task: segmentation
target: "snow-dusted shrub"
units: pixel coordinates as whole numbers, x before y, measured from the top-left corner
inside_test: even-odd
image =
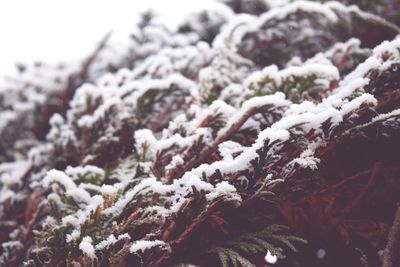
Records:
[[[146,13],[125,44],[117,44],[107,37],[93,54],[83,61],[56,66],[41,64],[20,67],[20,73],[0,85],[0,266],[171,266],[185,264],[205,266],[263,266],[265,254],[281,257],[286,267],[308,263],[294,252],[298,247],[305,251],[304,238],[314,243],[316,238],[312,231],[347,242],[349,251],[361,251],[361,256],[341,259],[372,257],[374,263],[391,219],[367,212],[361,203],[370,192],[377,207],[388,206],[393,215],[393,204],[400,199],[389,189],[388,198],[378,198],[372,188],[352,200],[347,191],[336,192],[349,182],[367,175],[374,177],[377,170],[391,178],[397,173],[400,155],[400,50],[399,27],[377,16],[382,12],[366,5],[376,16],[337,2],[275,1],[230,1],[189,16],[175,32],[167,29]],[[359,246],[374,243],[372,251],[365,254]],[[389,179],[383,186],[397,189],[399,184]]]

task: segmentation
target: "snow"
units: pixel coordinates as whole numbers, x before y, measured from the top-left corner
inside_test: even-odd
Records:
[[[83,202],[87,204],[90,203],[91,199],[91,197],[89,193],[85,190],[81,188],[76,188],[74,189],[68,189],[66,192],[66,196],[69,196],[73,198],[77,203]]]
[[[163,249],[165,249],[167,247],[167,243],[163,242],[165,241],[157,240],[152,241],[146,240],[138,240],[140,241],[135,241],[130,247],[130,252],[133,253],[143,252],[154,247],[160,247]]]
[[[192,194],[194,189],[198,191],[202,191],[206,192],[205,198],[210,201],[220,196],[224,196],[225,198],[239,201],[241,200],[240,196],[236,193],[236,188],[233,186],[228,184],[224,181],[215,185],[215,186],[207,182],[203,181],[197,175],[185,175],[183,178],[174,180],[172,184],[165,184],[153,178],[148,178],[144,179],[132,189],[126,192],[126,194],[122,197],[112,206],[102,211],[103,214],[107,215],[111,214],[115,216],[121,213],[127,205],[141,194],[145,195],[148,191],[163,196],[169,196],[172,202],[177,199],[184,199],[188,197]],[[165,217],[178,209],[178,204],[183,204],[182,200],[181,202],[175,204],[175,206],[169,209],[163,209],[164,214],[159,214]],[[153,206],[148,208],[154,208]]]
[[[268,128],[260,132],[256,141],[252,146],[248,148],[242,153],[233,160],[219,161],[214,162],[210,164],[203,164],[196,168],[192,170],[185,173],[182,179],[187,179],[190,177],[200,177],[204,174],[207,176],[211,176],[218,169],[222,175],[239,171],[250,167],[250,162],[254,159],[258,157],[257,150],[264,146],[264,142],[269,142],[270,144],[278,140],[282,142],[287,140],[289,137],[289,131],[282,129],[274,129]]]
[[[291,76],[306,76],[311,74],[315,74],[316,76],[330,80],[336,80],[340,78],[339,73],[336,67],[327,64],[313,63],[307,63],[307,61],[304,65],[300,66],[295,66],[289,67],[285,69],[280,72],[281,79]]]
[[[322,123],[330,119],[334,125],[342,121],[342,117],[340,112],[336,109],[332,108],[328,108],[318,113],[310,112],[306,112],[299,114],[294,114],[290,116],[287,116],[272,125],[271,128],[275,130],[282,129],[289,129],[294,127],[298,127],[303,128],[307,133],[311,129],[318,129]],[[289,111],[286,113],[290,113],[290,109]]]
[[[71,233],[66,235],[66,242],[69,243],[73,241],[78,239],[81,235],[81,233],[80,229],[74,229]],[[63,219],[63,223],[66,225],[67,224]]]
[[[112,234],[108,236],[107,239],[102,241],[96,245],[96,250],[102,250],[106,248],[107,248],[113,244],[117,242],[117,240],[113,234]]]
[[[296,158],[290,163],[288,164],[295,163],[293,164],[298,164],[303,168],[308,168],[312,170],[314,170],[318,169],[318,164],[320,163],[320,159],[313,156],[315,152],[310,149],[307,149],[300,154],[300,157]]]
[[[17,118],[17,114],[15,112],[9,111],[4,111],[0,113],[0,133],[10,122],[11,121],[15,121]]]
[[[82,177],[93,178],[97,177],[101,179],[101,180],[104,179],[105,175],[105,171],[102,169],[96,166],[90,165],[86,165],[84,166],[80,166],[74,167],[68,166],[65,171],[66,174],[74,180],[78,180]]]
[[[321,248],[322,249],[318,249],[316,253],[316,257],[321,260],[324,258],[325,258],[326,254],[326,250]]]
[[[45,187],[56,186],[57,183],[62,186],[63,190],[65,190],[65,195],[72,198],[77,203],[81,209],[79,209],[75,212],[62,218],[62,224],[65,226],[69,225],[73,226],[72,232],[66,234],[66,241],[71,242],[77,240],[81,234],[81,225],[88,219],[89,215],[97,209],[104,201],[101,195],[97,195],[91,196],[85,189],[85,184],[76,185],[72,179],[64,172],[53,169],[48,172],[43,180],[43,186]],[[60,198],[57,194],[53,193],[47,197],[56,203],[59,208],[62,208],[64,205]],[[90,243],[88,239],[81,245],[88,249]]]
[[[245,15],[240,15],[231,20],[229,24],[225,26],[222,33],[216,39],[214,42],[215,47],[223,46],[231,40],[235,44],[239,44],[247,32],[255,32],[269,21],[274,20],[279,20],[289,16],[291,14],[298,12],[315,13],[328,20],[333,23],[336,23],[340,20],[336,14],[328,4],[322,4],[309,1],[295,1],[283,6],[278,6],[261,15],[259,18],[255,16]]]
[[[377,105],[377,99],[372,95],[368,93],[365,93],[360,96],[355,98],[351,101],[347,103],[342,105],[340,110],[343,115],[347,114],[354,110],[359,109],[362,104],[367,103],[372,105],[375,106]]]
[[[400,115],[400,109],[396,109],[392,111],[387,113],[380,114],[371,119],[371,121],[358,126],[355,128],[363,128],[373,124],[377,122],[380,122],[393,120],[397,120]]]
[[[390,120],[392,118],[394,118],[400,115],[400,109],[397,109],[390,112],[378,115],[371,120],[371,123],[379,121]]]
[[[386,41],[374,48],[372,56],[370,57],[364,62],[358,66],[355,70],[345,77],[345,78],[339,85],[342,87],[351,83],[355,83],[355,80],[362,78],[360,77],[365,77],[366,84],[369,81],[368,76],[368,72],[372,69],[376,69],[380,71],[387,69],[400,58],[400,53],[397,51],[400,46],[400,39],[396,39],[390,42]],[[386,53],[384,52],[387,51],[389,56],[385,61],[382,55]],[[339,91],[346,91],[341,88],[343,90],[336,90]]]
[[[270,251],[268,250],[266,255],[264,259],[265,259],[266,262],[270,264],[274,264],[276,263],[278,259],[276,255],[272,255]]]
[[[81,233],[81,225],[88,219],[89,215],[97,209],[103,202],[103,198],[98,195],[94,195],[96,196],[91,197],[90,201],[85,205],[81,205],[82,208],[74,213],[65,217],[62,219],[62,223],[64,226],[71,225],[75,228],[70,232],[72,233],[67,233],[67,239],[66,237],[67,242],[69,242],[74,241],[80,237]]]
[[[233,160],[233,154],[237,154],[243,152],[244,148],[242,145],[236,142],[228,140],[220,144],[219,143],[218,149],[220,154],[224,159],[225,160]]]
[[[142,129],[135,131],[134,136],[136,149],[140,154],[144,153],[143,148],[146,147],[148,155],[146,154],[147,158],[150,159],[154,158],[157,148],[157,141],[154,136],[152,131],[148,129]]]
[[[113,234],[109,235],[106,239],[97,244],[95,247],[96,250],[100,251],[104,249],[108,248],[119,241],[125,239],[130,239],[130,237],[128,233],[126,233],[121,235],[120,235],[116,238]]]
[[[246,25],[253,22],[254,21],[256,17],[251,15],[245,14],[240,14],[236,16],[227,24],[225,25],[224,26],[221,33],[220,34],[216,36],[215,40],[213,42],[213,47],[217,47],[217,48],[221,47],[223,48],[227,47],[231,49],[236,50],[234,46],[231,45],[235,44],[239,43],[244,34],[239,34],[236,32],[243,31],[245,30],[240,28],[245,28],[245,24]]]
[[[269,94],[277,90],[282,86],[284,81],[292,80],[297,77],[307,77],[315,74],[316,78],[314,82],[316,86],[321,86],[324,88],[329,88],[330,82],[339,80],[340,76],[338,69],[328,60],[321,54],[320,54],[297,66],[289,66],[280,71],[276,65],[271,65],[266,67],[261,70],[254,72],[247,77],[244,82],[244,85],[248,90],[250,97],[253,91],[261,91],[266,94]],[[292,91],[298,88],[291,88]]]
[[[90,258],[93,259],[97,258],[96,254],[95,253],[95,249],[92,244],[93,241],[91,237],[87,236],[84,236],[82,240],[79,245],[79,249],[82,250],[83,253]]]
[[[207,200],[211,201],[217,198],[217,197],[226,195],[229,191],[231,193],[236,192],[236,188],[232,185],[225,181],[221,181],[223,182],[219,183],[215,186],[215,190],[212,191],[206,195]]]
[[[101,193],[104,195],[111,195],[111,196],[117,193],[118,190],[119,189],[112,185],[102,185],[101,189]]]
[[[173,146],[177,146],[178,148],[182,148],[187,147],[194,143],[195,141],[199,140],[200,137],[204,137],[205,140],[210,139],[206,136],[209,134],[206,128],[199,128],[195,130],[194,134],[186,137],[183,137],[179,134],[175,134],[171,137],[159,140],[155,139],[152,133],[151,132],[151,136],[147,136],[149,142],[146,143],[150,145],[150,154],[154,156],[156,151],[160,151],[162,150],[171,148]],[[144,140],[144,139],[139,138],[139,140]],[[151,130],[149,133],[150,134]],[[136,138],[136,133],[135,136]]]
[[[66,191],[70,190],[74,190],[76,189],[76,185],[64,172],[57,170],[53,169],[48,172],[43,180],[43,183],[44,187],[48,187],[53,183],[58,183],[62,185],[65,189]]]
[[[21,180],[23,176],[29,169],[31,167],[31,163],[28,161],[17,161],[15,162],[1,163],[0,166],[0,181],[3,186],[22,185],[20,184],[24,181]]]
[[[400,60],[400,40],[384,42],[373,50],[370,57],[342,80],[343,71],[337,62],[352,45],[357,53],[361,43],[356,38],[337,45],[308,59],[294,58],[284,64],[261,66],[242,56],[237,50],[245,34],[259,31],[275,20],[290,18],[295,12],[304,12],[308,15],[321,17],[321,25],[332,25],[338,22],[337,11],[356,12],[356,8],[347,8],[339,4],[323,4],[300,1],[295,1],[286,5],[276,4],[274,8],[260,16],[234,15],[228,10],[216,10],[206,13],[215,27],[228,21],[212,45],[198,41],[200,37],[194,33],[189,36],[174,33],[156,24],[132,33],[135,37],[114,56],[117,46],[110,45],[101,56],[101,61],[81,86],[76,90],[67,112],[53,115],[50,120],[51,129],[46,140],[17,140],[15,148],[32,143],[33,149],[15,156],[20,161],[0,164],[0,204],[26,199],[31,189],[22,188],[24,173],[34,167],[35,171],[28,179],[31,187],[41,186],[46,190],[47,200],[60,216],[48,217],[44,220],[47,227],[65,227],[64,237],[69,246],[78,246],[84,255],[93,260],[122,240],[131,242],[130,253],[143,253],[152,248],[170,249],[169,244],[161,239],[158,230],[134,239],[120,224],[127,222],[126,214],[141,214],[138,223],[144,222],[155,228],[180,216],[183,208],[195,198],[202,204],[196,216],[221,199],[226,202],[240,203],[248,198],[250,192],[257,195],[275,183],[284,181],[295,168],[306,168],[311,172],[323,167],[315,154],[341,127],[350,127],[346,121],[351,116],[356,116],[363,104],[375,109],[378,103],[373,90],[367,91],[372,75],[381,75]],[[10,92],[10,98],[4,100],[5,111],[0,113],[0,131],[28,116],[26,121],[34,121],[34,110],[52,99],[51,94],[63,93],[62,88],[66,85],[68,76],[76,70],[74,63],[70,70],[51,72],[52,66],[45,66],[41,71],[29,71],[23,78],[7,82],[16,90],[0,87],[0,92]],[[310,75],[317,77],[310,91],[304,93],[299,102],[288,93],[278,92],[285,81]],[[135,146],[132,152],[118,154],[105,164],[99,158],[103,144],[119,149],[121,145]],[[399,118],[400,109],[378,115],[360,127]],[[47,169],[73,154],[82,166],[68,166],[63,170]],[[253,181],[254,168],[262,155],[265,159],[261,179]],[[109,231],[101,236],[86,229],[94,221]],[[200,33],[204,30],[197,17],[188,17],[188,23]],[[153,104],[144,97],[154,93],[163,100]],[[164,115],[163,122],[169,127],[155,127],[152,123]],[[278,259],[268,251],[265,260],[273,265]],[[128,144],[122,144],[120,140],[127,140],[120,133],[129,126]],[[109,63],[111,67],[124,65],[115,73],[105,73]],[[300,39],[314,35],[313,29],[305,29]],[[54,83],[46,79],[60,74],[61,84]],[[182,98],[183,108],[175,107],[175,95]],[[292,145],[298,147],[289,155],[283,150]],[[270,28],[268,33],[280,35],[279,29]],[[147,114],[141,109],[143,105],[153,110]],[[164,111],[164,105],[172,107],[174,112]],[[311,95],[315,91],[321,95],[322,100]],[[274,171],[275,163],[283,163]],[[30,81],[31,85],[25,90],[26,83]],[[89,161],[99,166],[85,164]],[[131,64],[120,63],[125,59]],[[295,139],[301,143],[292,144]],[[292,91],[300,88],[287,88]]]
[[[166,170],[170,170],[176,168],[178,166],[183,164],[184,162],[184,161],[180,155],[177,155],[173,156],[173,157],[170,163],[171,164],[168,164],[165,168]]]
[[[259,134],[259,138],[251,148],[244,149],[242,153],[234,159],[224,157],[224,161],[217,161],[211,164],[204,164],[186,173],[183,177],[189,177],[193,175],[200,177],[203,173],[209,176],[218,170],[223,174],[234,172],[248,167],[251,160],[257,157],[256,151],[265,140],[269,139],[271,143],[277,140],[283,141],[288,139],[289,135],[288,130],[295,126],[300,128],[307,132],[313,129],[319,129],[322,124],[329,120],[334,127],[342,122],[344,115],[360,107],[361,104],[366,103],[376,105],[376,100],[371,94],[363,94],[350,100],[345,99],[357,89],[361,88],[368,83],[369,79],[363,76],[371,69],[382,64],[373,56],[357,68],[355,72],[350,74],[351,78],[347,78],[339,84],[339,88],[335,90],[333,94],[329,96],[320,103],[316,104],[306,101],[300,104],[292,104],[286,111],[286,116],[272,125],[271,127],[264,130]],[[264,68],[263,73],[277,77],[281,76],[276,81],[291,75],[304,75],[310,73],[317,73],[322,77],[333,80],[339,79],[339,75],[338,70],[334,66],[327,64],[315,63],[315,60],[311,60],[303,66],[293,66],[279,72],[275,66]],[[277,105],[289,106],[290,102],[284,99],[284,94],[278,93],[272,96],[254,97],[243,104],[241,109],[232,116],[225,127],[219,131],[218,136],[222,136],[228,130],[230,126],[246,113],[249,108],[256,107],[270,103]],[[315,169],[318,159],[312,157],[304,154],[294,161],[304,167]],[[261,72],[256,72],[245,81],[245,84],[255,83],[261,76]],[[217,103],[220,108],[227,105],[218,102],[214,102],[211,107]],[[204,116],[208,116],[204,112]]]
[[[85,115],[81,117],[78,121],[78,126],[82,127],[83,128],[91,128],[98,121],[105,118],[107,114],[112,108],[120,105],[122,100],[116,97],[109,99],[108,100],[97,108],[93,114],[89,115]]]
[[[273,95],[269,95],[257,97],[254,97],[244,102],[240,110],[236,111],[229,119],[226,126],[218,132],[218,136],[222,136],[226,134],[232,126],[240,120],[240,118],[244,117],[250,110],[254,109],[258,109],[265,106],[280,107],[288,106],[291,102],[285,99],[285,95],[281,92],[277,92]]]
[[[229,200],[242,201],[234,186],[225,181],[214,184],[207,182],[207,178],[218,171],[224,176],[228,174],[251,168],[250,162],[258,157],[257,151],[267,143],[271,146],[268,152],[271,156],[290,136],[295,127],[305,132],[313,130],[320,131],[321,124],[330,121],[332,127],[341,123],[344,116],[366,103],[376,106],[377,102],[373,95],[366,93],[350,98],[356,90],[362,89],[369,81],[368,74],[371,68],[383,70],[390,66],[390,62],[399,58],[396,43],[383,43],[380,47],[376,48],[369,59],[339,83],[339,87],[320,103],[305,101],[299,104],[292,104],[282,92],[254,97],[242,102],[248,92],[268,76],[278,87],[287,78],[313,74],[317,76],[317,83],[328,89],[330,81],[340,80],[339,71],[327,57],[332,50],[325,55],[320,54],[304,62],[293,62],[284,69],[280,70],[274,65],[251,72],[249,68],[228,67],[237,64],[248,64],[245,60],[220,47],[215,51],[217,44],[210,48],[206,43],[187,47],[183,50],[167,47],[144,61],[134,71],[124,70],[112,75],[105,75],[97,85],[85,84],[78,89],[71,104],[72,110],[67,116],[67,121],[73,121],[74,116],[85,114],[79,119],[78,127],[90,127],[99,121],[104,120],[108,112],[115,108],[119,114],[136,107],[140,97],[153,88],[168,88],[174,85],[189,91],[193,102],[187,113],[177,115],[169,124],[168,129],[164,129],[161,135],[148,129],[137,129],[133,135],[137,153],[142,154],[143,162],[137,163],[147,171],[159,152],[164,150],[183,151],[202,138],[205,145],[217,144],[222,159],[208,164],[203,164],[186,172],[170,184],[166,184],[149,174],[137,181],[134,186],[117,199],[115,203],[101,212],[105,215],[118,216],[131,203],[140,196],[150,192],[166,198],[169,205],[155,204],[147,206],[143,214],[153,214],[163,219],[177,212],[193,192],[193,188],[204,193],[206,200],[210,202],[221,196]],[[63,218],[63,225],[73,225],[74,229],[67,236],[68,243],[78,239],[81,235],[80,226],[87,218],[90,212],[96,209],[103,201],[102,195],[113,196],[127,185],[135,174],[128,172],[117,178],[121,182],[111,185],[98,185],[83,183],[77,184],[81,176],[88,174],[103,178],[106,174],[101,168],[89,166],[68,167],[65,172],[50,170],[43,181],[44,186],[48,187],[55,182],[62,185],[67,196],[71,197],[81,205],[82,210]],[[258,137],[252,145],[248,147],[224,138],[241,118],[246,117],[252,111],[268,106],[281,109],[282,118],[258,133]],[[200,105],[197,90],[201,90],[194,81],[175,73],[187,63],[182,61],[188,54],[198,61],[199,66],[205,63],[212,65],[201,70],[199,74],[199,82],[204,88],[215,83],[221,85],[230,84],[222,90],[220,97],[207,106]],[[280,9],[284,13],[269,12],[262,17],[259,27],[265,20],[274,17],[281,17],[298,10],[321,13],[333,21],[337,19],[326,5],[311,3],[303,5],[299,1]],[[296,164],[315,171],[321,159],[314,157],[314,149],[310,147],[290,162],[288,166]],[[179,154],[172,154],[172,160],[164,167],[166,171],[178,168],[186,163],[183,156]],[[222,127],[215,132],[202,124],[217,115],[221,115]],[[142,240],[132,245],[131,251],[142,251],[148,247],[162,245],[152,241]],[[66,121],[59,115],[55,115],[51,120],[53,128],[59,127],[64,133],[68,130],[62,128]],[[162,38],[164,42],[169,42],[169,34],[159,29],[147,29],[148,33]],[[96,248],[103,249],[116,242],[117,238],[111,235],[98,244]],[[227,66],[226,71],[235,71],[240,74],[230,76],[225,80],[219,78],[221,69]],[[258,125],[252,118],[248,118],[243,125]],[[381,54],[385,51],[391,51],[391,56],[384,61]],[[215,56],[224,63],[211,62],[212,56]],[[242,18],[247,23],[256,19],[248,16]],[[91,196],[86,190],[95,191],[101,195]],[[223,100],[236,97],[236,102],[228,103]],[[197,56],[199,50],[205,51],[205,57]],[[152,74],[157,73],[157,78],[147,77],[145,73]],[[93,106],[98,105],[94,112],[86,112]],[[52,199],[61,205],[60,200],[51,194]],[[312,147],[318,147],[318,137]],[[48,136],[58,135],[59,130]],[[82,245],[87,248],[90,240]],[[350,42],[358,45],[357,39]],[[236,79],[242,83],[231,83]],[[100,104],[96,104],[97,99],[101,99]],[[183,135],[179,130],[186,129]],[[275,177],[269,177],[273,182]],[[144,149],[148,150],[144,156]],[[130,116],[129,112],[123,115]]]

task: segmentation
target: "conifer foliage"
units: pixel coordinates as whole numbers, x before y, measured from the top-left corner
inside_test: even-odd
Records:
[[[265,255],[278,257],[277,266],[399,266],[400,211],[396,212],[400,197],[400,55],[399,4],[395,1],[295,1],[225,0],[187,17],[175,31],[167,30],[152,13],[143,14],[141,20],[122,44],[114,41],[112,35],[106,36],[95,51],[84,60],[56,65],[41,63],[18,65],[19,74],[5,79],[0,88],[0,266],[266,266]]]

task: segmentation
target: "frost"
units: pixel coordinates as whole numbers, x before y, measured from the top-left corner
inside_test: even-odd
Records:
[[[292,163],[294,163],[298,164],[303,168],[309,168],[313,170],[319,169],[318,168],[318,163],[320,163],[320,159],[317,158],[313,156],[314,154],[315,153],[311,150],[310,149],[303,151],[300,155],[300,157],[293,160]]]

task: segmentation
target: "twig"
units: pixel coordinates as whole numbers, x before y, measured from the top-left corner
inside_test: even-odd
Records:
[[[117,234],[119,235],[123,233],[131,224],[131,223],[137,219],[142,215],[143,211],[144,210],[140,208],[129,216],[122,226],[117,230]]]
[[[395,261],[396,254],[397,256],[396,251],[398,251],[398,239],[400,232],[400,206],[398,205],[396,210],[395,217],[393,224],[389,232],[386,247],[383,256],[383,267],[391,267],[398,266]]]
[[[347,48],[344,52],[342,56],[340,58],[336,65],[339,70],[342,70],[349,54],[350,53],[350,49],[351,49],[355,46],[353,45],[352,45],[348,47]]]
[[[211,214],[223,203],[224,203],[224,199],[220,198],[212,204],[205,210],[198,215],[193,221],[192,224],[187,227],[173,243],[175,249],[177,248],[176,247],[180,245],[187,240],[188,237],[192,234],[194,230],[198,228],[209,216]],[[164,266],[165,262],[171,257],[172,253],[171,251],[165,251],[163,254],[154,265],[154,267],[159,267]]]
[[[179,176],[197,166],[201,163],[205,161],[218,147],[221,143],[227,139],[234,133],[252,116],[265,106],[261,107],[255,107],[248,109],[238,121],[230,126],[226,131],[219,136],[217,138],[211,146],[209,146],[202,151],[200,153],[194,160],[189,162],[184,168],[175,168],[171,170],[166,174],[165,179],[166,183],[171,183],[175,176]]]
[[[372,168],[370,177],[367,184],[357,195],[353,200],[344,210],[344,214],[348,214],[360,205],[366,194],[372,189],[374,184],[375,184],[375,179],[379,169],[380,169],[381,164],[380,163],[376,163],[373,168]]]
[[[26,220],[25,225],[26,229],[25,234],[23,238],[23,243],[26,243],[29,238],[31,237],[33,229],[40,216],[40,213],[44,210],[45,206],[45,202],[43,202],[44,197],[43,196],[43,191],[41,190],[35,190],[32,194],[27,205],[28,206],[25,215]]]

